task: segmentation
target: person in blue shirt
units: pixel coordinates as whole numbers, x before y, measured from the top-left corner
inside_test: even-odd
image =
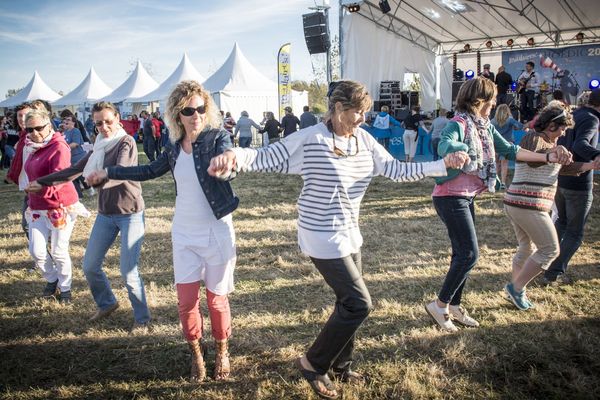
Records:
[[[373,122],[373,129],[372,133],[379,143],[381,143],[387,150],[389,147],[389,140],[391,136],[391,132],[390,125],[401,127],[401,123],[394,118],[389,114],[389,107],[385,105],[381,107],[380,113],[376,117]]]
[[[85,122],[84,127],[87,133],[88,138],[93,138],[95,135],[95,126],[94,122],[92,118],[92,113],[91,113],[87,115],[89,116],[88,117]]]
[[[84,143],[83,137],[79,129],[75,127],[75,122],[73,116],[63,118],[62,122],[64,129],[64,137],[71,150],[71,165],[74,165],[86,155],[86,151],[81,147]],[[80,199],[83,197],[82,186],[82,178],[78,178],[73,181],[73,183]]]
[[[512,144],[515,140],[513,130],[515,129],[520,130],[524,128],[523,124],[511,117],[509,106],[505,104],[501,104],[497,108],[495,116],[491,121],[492,124],[505,140]],[[501,179],[501,189],[505,189],[508,173],[508,160],[503,157],[496,161],[500,165]]]

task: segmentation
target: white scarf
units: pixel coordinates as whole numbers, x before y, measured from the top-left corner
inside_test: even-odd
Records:
[[[93,147],[93,151],[84,168],[82,175],[86,177],[93,172],[104,168],[104,160],[106,152],[110,151],[115,145],[117,145],[122,138],[128,134],[121,128],[116,132],[114,136],[107,138],[103,134],[98,134]]]

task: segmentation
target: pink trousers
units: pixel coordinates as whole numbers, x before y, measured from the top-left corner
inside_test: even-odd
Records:
[[[188,341],[196,340],[202,338],[203,326],[203,318],[200,309],[200,298],[199,294],[200,282],[177,284],[178,306],[179,317],[182,324],[184,335]],[[212,334],[215,340],[223,340],[228,338],[231,334],[231,314],[227,295],[217,295],[206,289],[207,304],[211,322]]]

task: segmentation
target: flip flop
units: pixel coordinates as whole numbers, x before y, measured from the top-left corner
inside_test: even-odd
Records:
[[[295,367],[299,370],[303,377],[309,384],[311,388],[317,396],[326,399],[337,399],[339,396],[333,383],[325,373],[325,375],[321,375],[313,371],[308,370],[303,367],[301,363],[300,358],[295,360]],[[323,389],[330,392],[335,392],[335,395],[330,395],[323,391]]]

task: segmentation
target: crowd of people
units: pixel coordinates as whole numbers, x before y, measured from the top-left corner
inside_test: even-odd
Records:
[[[244,110],[238,120],[219,111],[208,91],[195,81],[180,81],[168,98],[164,122],[159,113],[139,115],[144,148],[150,163],[139,165],[135,136],[126,130],[116,105],[103,101],[93,105],[89,126],[93,128],[93,144],[88,147],[74,115],[62,117],[59,131],[47,102],[23,103],[14,110],[15,138],[5,138],[3,157],[11,159],[7,179],[24,191],[22,227],[29,241],[29,252],[46,281],[41,296],[71,302],[72,263],[69,253],[70,237],[77,218],[91,215],[80,202],[76,184],[86,183],[98,191],[98,209],[83,260],[83,272],[97,307],[90,322],[109,317],[119,306],[103,268],[104,257],[120,233],[120,272],[131,303],[133,317],[132,332],[149,330],[151,318],[139,265],[145,227],[141,182],[171,173],[176,191],[171,235],[174,279],[182,330],[192,356],[190,379],[198,383],[207,377],[199,294],[202,283],[216,347],[214,379],[223,380],[230,376],[229,341],[232,331],[229,295],[233,290],[237,254],[233,215],[240,202],[229,182],[249,171],[301,175],[304,181],[298,200],[298,244],[336,296],[333,312],[308,350],[294,362],[297,370],[320,398],[339,398],[337,382],[363,383],[369,378],[352,367],[356,333],[372,309],[372,299],[364,279],[361,252],[363,241],[359,225],[360,204],[372,178],[380,175],[399,183],[434,177],[433,206],[447,230],[452,252],[451,261],[436,298],[425,305],[425,310],[443,331],[458,331],[456,323],[475,328],[480,324],[463,306],[463,293],[470,273],[477,263],[479,248],[475,224],[475,200],[481,193],[498,191],[507,180],[502,161],[516,160],[515,174],[504,195],[504,209],[514,229],[518,248],[512,262],[512,275],[503,292],[520,311],[534,307],[526,292],[527,283],[543,272],[547,284],[565,278],[568,263],[581,244],[584,226],[592,203],[592,169],[600,169],[600,152],[597,147],[600,112],[600,90],[591,91],[584,104],[573,112],[565,103],[553,101],[538,114],[534,125],[519,145],[512,143],[512,129],[521,127],[499,106],[494,119],[489,118],[500,94],[494,81],[482,76],[465,82],[459,90],[454,113],[440,110],[430,129],[437,159],[430,162],[414,162],[410,147],[405,161],[396,160],[375,137],[361,128],[373,102],[364,85],[354,81],[339,81],[329,85],[327,112],[320,123],[306,106],[300,119],[289,108],[280,123],[269,111],[259,125]],[[406,141],[414,141],[422,120],[417,107],[404,121]],[[379,130],[401,123],[382,110],[376,119]],[[253,147],[253,128],[265,138]],[[558,218],[554,224],[549,213],[554,200]]]

